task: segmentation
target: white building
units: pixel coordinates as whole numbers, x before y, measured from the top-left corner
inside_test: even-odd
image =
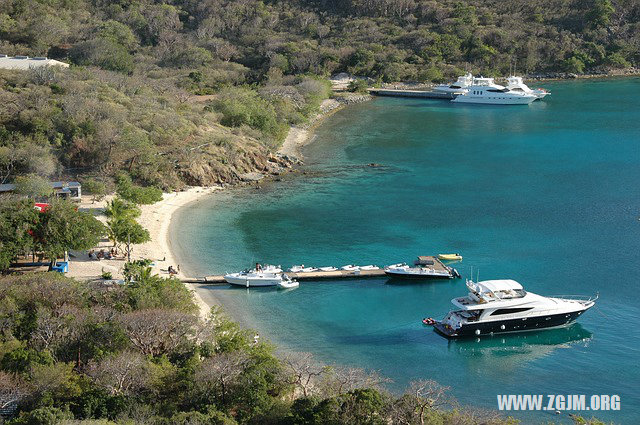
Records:
[[[52,59],[49,59],[45,57],[39,57],[17,56],[10,57],[0,53],[0,69],[29,70],[29,69],[44,66],[54,66],[69,67],[69,64]]]

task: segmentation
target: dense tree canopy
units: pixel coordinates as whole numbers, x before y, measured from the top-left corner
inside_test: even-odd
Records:
[[[141,261],[135,272],[135,282],[112,286],[78,282],[57,273],[45,273],[0,277],[0,395],[4,403],[17,407],[16,417],[5,423],[13,425],[51,425],[63,423],[160,425],[179,424],[253,424],[294,425],[421,424],[516,425],[516,421],[500,417],[497,413],[458,407],[446,388],[433,381],[417,381],[403,394],[393,396],[380,387],[382,380],[377,374],[351,368],[322,366],[308,353],[292,353],[282,361],[274,357],[271,344],[253,342],[252,334],[229,321],[215,308],[206,320],[200,317],[189,290],[179,281],[151,275]]]
[[[486,75],[505,75],[514,65],[520,73],[559,71],[579,73],[629,67],[638,64],[640,39],[640,1],[632,0],[461,1],[457,0],[171,0],[163,1],[11,0],[0,3],[0,53],[9,54],[45,55],[67,61],[76,67],[66,71],[38,69],[23,73],[0,71],[0,100],[4,107],[0,114],[0,182],[12,182],[17,175],[32,173],[44,176],[85,174],[110,178],[125,170],[136,182],[163,188],[237,181],[239,173],[269,170],[268,153],[283,140],[287,125],[304,122],[329,94],[317,78],[344,71],[382,81],[441,81],[467,70]]]

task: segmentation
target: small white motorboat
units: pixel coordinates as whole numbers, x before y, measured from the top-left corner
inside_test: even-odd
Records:
[[[304,265],[300,265],[298,266],[292,266],[289,270],[290,272],[295,273],[306,273],[318,271],[320,269],[313,267],[305,267]]]
[[[297,280],[293,280],[286,275],[283,275],[283,279],[278,283],[278,287],[284,289],[289,289],[296,288],[299,286],[299,282]]]
[[[358,268],[362,271],[363,270],[379,270],[380,268],[380,267],[373,265],[367,265],[365,266],[361,266]]]
[[[277,286],[283,279],[283,275],[280,273],[273,273],[259,272],[253,270],[249,271],[245,271],[237,273],[231,273],[224,276],[224,278],[229,284],[248,287]]]
[[[359,271],[360,269],[360,267],[352,264],[350,265],[346,265],[342,267],[341,266],[341,270],[348,271]]]
[[[280,265],[276,266],[274,265],[264,264],[266,265],[262,265],[261,271],[267,273],[282,273],[283,271]]]
[[[338,269],[335,267],[321,267],[317,269],[320,271],[325,272],[337,271]]]

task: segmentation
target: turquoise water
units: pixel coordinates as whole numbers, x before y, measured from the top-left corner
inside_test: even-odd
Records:
[[[596,413],[599,418],[630,424],[640,422],[640,397],[636,388],[640,378],[639,284],[640,266],[640,79],[583,81],[544,84],[552,93],[548,100],[521,107],[465,106],[439,101],[387,98],[351,107],[332,116],[318,129],[315,141],[305,149],[308,175],[256,189],[242,189],[217,195],[182,210],[171,228],[183,268],[198,276],[242,269],[257,261],[288,265],[303,263],[307,265],[384,264],[413,260],[417,255],[451,252],[462,252],[465,260],[455,266],[466,277],[471,266],[480,271],[480,279],[515,278],[531,291],[548,295],[600,293],[598,304],[570,328],[465,341],[447,341],[419,323],[422,316],[442,317],[450,308],[450,299],[467,293],[462,280],[397,285],[381,279],[341,282],[303,282],[299,288],[288,292],[212,287],[211,291],[234,317],[250,325],[278,344],[299,351],[311,351],[321,360],[378,370],[393,381],[389,388],[399,392],[410,380],[431,378],[451,387],[460,402],[496,409],[496,394],[620,394],[622,411]],[[525,422],[560,419],[545,412],[518,413]]]

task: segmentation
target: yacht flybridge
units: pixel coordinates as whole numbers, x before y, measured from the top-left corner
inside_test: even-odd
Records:
[[[450,338],[469,336],[476,336],[497,333],[526,331],[563,326],[572,322],[583,313],[594,305],[598,296],[585,298],[545,297],[524,290],[521,284],[513,280],[492,280],[477,282],[467,280],[466,284],[469,290],[468,296],[456,298],[451,301],[458,309],[448,313],[446,317],[440,321],[431,321],[436,330],[444,336]]]
[[[538,99],[537,95],[525,93],[521,91],[515,91],[495,83],[493,78],[474,78],[473,85],[469,86],[466,92],[455,97],[452,102],[460,103],[483,104],[509,105],[524,104],[529,104]]]

